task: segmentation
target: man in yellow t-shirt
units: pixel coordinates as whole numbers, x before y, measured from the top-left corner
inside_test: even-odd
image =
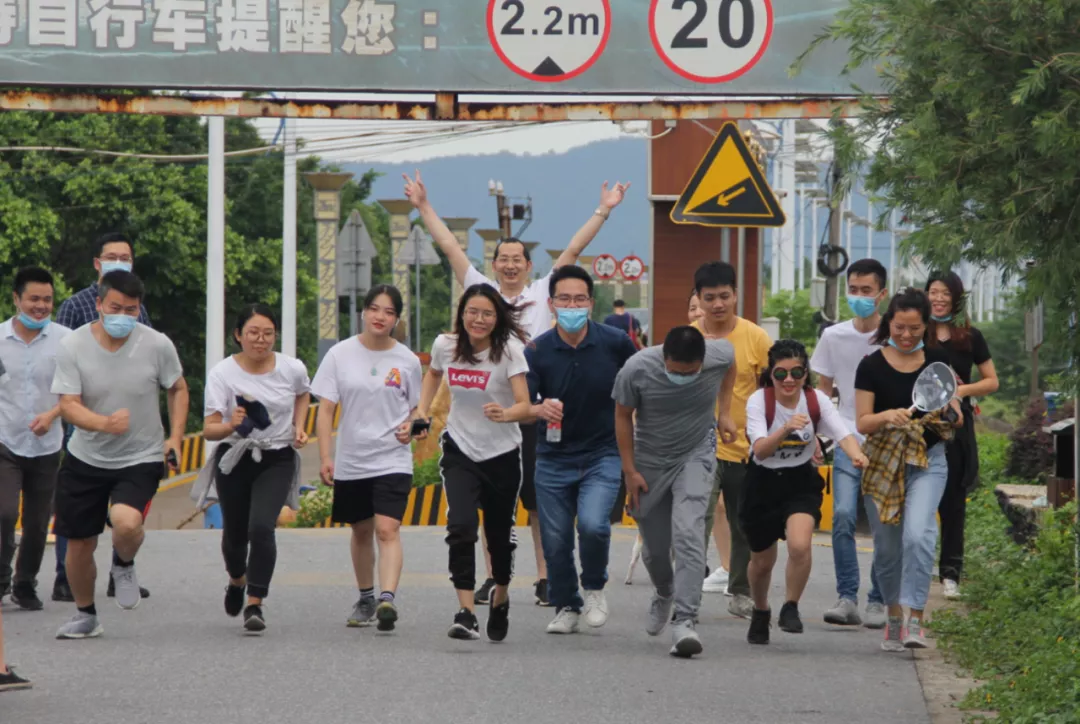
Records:
[[[746,435],[746,401],[758,388],[759,377],[768,365],[768,354],[772,343],[766,332],[755,324],[737,315],[737,281],[735,269],[730,264],[718,261],[704,264],[695,273],[694,284],[704,315],[691,325],[700,330],[707,339],[726,339],[734,346],[737,372],[730,411],[731,416],[737,427],[735,442],[725,443],[718,438],[716,475],[706,521],[706,545],[711,533],[717,501],[722,492],[731,534],[731,547],[728,592],[732,597],[728,610],[733,615],[749,619],[753,609],[747,572],[751,551],[738,523],[739,506],[749,454],[749,442]]]

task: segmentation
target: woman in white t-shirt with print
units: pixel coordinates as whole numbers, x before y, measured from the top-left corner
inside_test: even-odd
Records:
[[[233,334],[242,350],[215,365],[208,374],[204,394],[204,438],[209,441],[224,441],[215,452],[214,478],[223,519],[222,550],[229,579],[224,602],[227,615],[235,617],[243,611],[244,629],[252,634],[262,632],[266,626],[262,604],[268,593],[277,555],[275,531],[278,518],[297,479],[299,460],[296,450],[307,443],[304,425],[309,404],[309,381],[306,367],[299,360],[273,351],[279,326],[272,310],[264,304],[250,304],[241,311]],[[248,602],[244,607],[245,588]]]
[[[805,347],[796,340],[780,340],[769,349],[768,368],[763,372],[759,388],[747,402],[747,435],[752,448],[739,520],[751,551],[748,574],[754,606],[748,636],[750,644],[768,644],[771,612],[767,598],[779,540],[787,540],[786,598],[778,618],[779,629],[791,633],[804,632],[797,606],[810,575],[812,535],[821,515],[824,482],[812,463],[818,432],[834,439],[859,470],[868,463],[856,439],[824,393],[814,390],[810,380],[809,360]]]
[[[414,352],[391,337],[404,307],[401,292],[391,285],[378,285],[370,290],[363,302],[363,332],[332,347],[321,362],[312,385],[312,393],[320,399],[317,429],[322,481],[334,487],[331,520],[352,526],[350,551],[360,596],[346,622],[349,627],[367,627],[375,620],[379,631],[393,631],[398,617],[395,600],[403,563],[400,529],[413,483],[413,460],[410,447],[412,423],[421,391],[421,365]],[[335,456],[333,449],[333,419],[337,405],[341,408]],[[376,540],[378,545],[379,598],[376,602],[374,583]]]
[[[528,370],[524,355],[525,334],[515,321],[517,310],[505,302],[496,290],[487,284],[476,284],[465,290],[458,305],[453,335],[440,335],[433,344],[430,366],[423,385],[419,414],[425,418],[444,374],[452,395],[447,424],[441,439],[442,453],[440,464],[448,506],[447,538],[450,574],[461,606],[448,635],[456,639],[479,639],[479,628],[474,609],[478,508],[484,512],[484,527],[496,586],[491,596],[487,633],[489,640],[502,641],[508,632],[509,595],[515,544],[512,535],[522,477],[520,446],[522,438],[518,422],[529,419],[531,405],[525,376]]]

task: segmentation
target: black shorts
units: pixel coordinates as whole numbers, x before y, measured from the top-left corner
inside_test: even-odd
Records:
[[[535,481],[536,458],[538,439],[538,423],[518,424],[522,434],[521,454],[522,480],[519,496],[522,506],[527,512],[536,513],[537,509]]]
[[[409,474],[396,473],[356,480],[335,480],[331,516],[332,522],[353,525],[370,519],[377,515],[392,518],[400,522],[403,520],[412,488],[413,476]]]
[[[110,505],[122,504],[142,512],[144,518],[166,472],[164,462],[143,463],[118,469],[105,469],[90,465],[68,453],[60,467],[57,483],[55,505],[56,535],[76,540],[96,537],[105,530]]]
[[[801,513],[813,516],[815,524],[820,523],[825,481],[811,464],[779,469],[766,468],[751,461],[747,466],[742,500],[739,507],[739,524],[748,542],[751,551],[759,553],[767,550],[777,541],[786,539],[786,526],[789,516]]]

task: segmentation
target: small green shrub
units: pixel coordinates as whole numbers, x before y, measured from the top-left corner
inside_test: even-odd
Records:
[[[325,485],[320,481],[313,482],[315,489],[306,493],[302,496],[293,527],[302,528],[312,528],[326,521],[330,516],[332,508],[333,494],[333,488]]]

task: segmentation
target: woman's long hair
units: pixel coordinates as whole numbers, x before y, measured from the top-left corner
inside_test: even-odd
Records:
[[[778,362],[790,359],[796,359],[801,363],[807,373],[802,381],[804,390],[812,388],[811,375],[809,360],[809,356],[805,347],[801,342],[793,339],[782,339],[773,344],[769,351],[767,368],[763,371],[759,379],[759,388],[774,387],[772,372]]]
[[[479,362],[465,326],[464,318],[466,306],[469,300],[477,296],[482,296],[491,302],[494,307],[496,315],[496,322],[490,334],[490,343],[489,360],[494,364],[499,363],[507,353],[508,343],[512,337],[516,337],[524,344],[527,340],[527,336],[517,321],[520,309],[506,302],[494,288],[484,282],[469,287],[462,295],[456,312],[454,330],[456,337],[454,360],[474,365]]]
[[[948,322],[938,322],[930,318],[927,345],[932,346],[939,346],[938,331],[938,325],[946,325],[949,329],[952,346],[958,351],[969,351],[971,347],[971,328],[966,309],[968,296],[961,279],[955,272],[938,272],[931,275],[926,284],[925,289],[928,294],[933,282],[940,282],[948,288],[952,301],[952,319]]]
[[[898,311],[917,310],[929,330],[931,307],[928,297],[923,291],[912,288],[907,288],[894,295],[886,311],[882,316],[879,327],[872,340],[874,344],[885,346],[891,337],[891,323]],[[924,332],[924,342],[927,337]]]

